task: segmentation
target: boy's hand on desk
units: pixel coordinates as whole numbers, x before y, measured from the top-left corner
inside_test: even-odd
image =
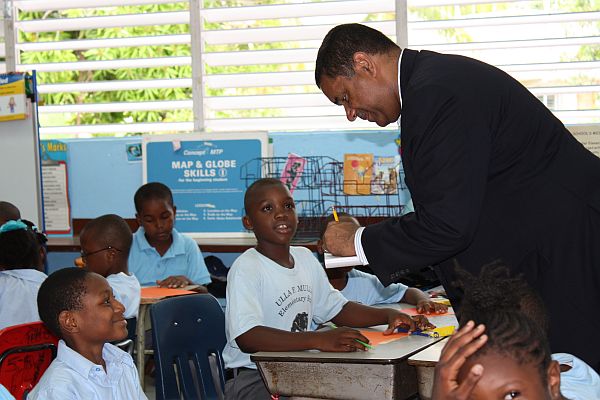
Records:
[[[406,329],[410,332],[417,330],[426,330],[435,328],[435,326],[429,322],[425,316],[421,315],[412,316],[412,317],[408,315],[393,309],[390,309],[388,316],[388,328],[384,331],[383,335],[388,335],[393,334],[397,327],[398,328]]]
[[[179,275],[181,276],[171,276],[163,280],[157,280],[157,284],[161,287],[174,288],[182,288],[188,285],[192,284],[192,283],[187,277],[183,276]]]
[[[335,329],[317,332],[319,336],[318,346],[317,349],[321,351],[336,352],[352,352],[358,350],[367,350],[366,347],[359,343],[358,340],[368,343],[369,339],[364,336],[357,330],[345,327],[341,327]]]
[[[448,308],[446,305],[429,300],[421,300],[417,302],[416,307],[417,312],[423,314],[442,314],[447,312]]]

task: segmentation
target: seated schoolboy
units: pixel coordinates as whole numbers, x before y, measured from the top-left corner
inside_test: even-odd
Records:
[[[447,311],[447,306],[433,301],[422,291],[416,288],[409,287],[401,283],[394,283],[386,287],[382,284],[376,276],[356,269],[353,267],[325,268],[325,270],[329,281],[333,287],[341,292],[343,296],[349,300],[367,305],[386,304],[402,302],[415,305],[418,313],[443,313]],[[359,222],[353,217],[346,213],[338,212],[339,220],[345,222],[351,222],[359,226]],[[318,242],[317,247],[319,254],[323,255],[322,237]],[[326,221],[328,224],[334,220],[331,215]],[[325,266],[322,260],[323,268]]]
[[[35,232],[20,220],[11,220],[0,226],[0,329],[14,325],[38,321],[40,320],[36,302],[37,293],[40,286],[47,276],[42,272],[43,266],[43,251]]]
[[[205,285],[211,282],[201,251],[194,240],[180,233],[173,227],[175,219],[176,209],[170,189],[162,183],[152,182],[141,186],[134,195],[134,200],[136,211],[136,218],[140,226],[135,233],[133,242],[129,257],[129,269],[138,279],[142,286],[149,286],[158,285],[162,287],[179,288],[192,284]],[[206,292],[206,288],[201,286],[197,291]]]
[[[81,255],[85,268],[106,278],[113,290],[115,298],[125,306],[125,318],[137,317],[141,297],[140,284],[136,277],[129,273],[127,264],[132,241],[132,234],[127,222],[117,215],[109,214],[97,218],[87,223],[80,234]]]
[[[58,400],[75,399],[98,400],[124,400],[147,399],[140,385],[137,370],[130,355],[108,342],[121,340],[128,335],[123,305],[116,300],[106,279],[97,274],[81,268],[66,268],[57,271],[50,275],[40,288],[37,300],[41,319],[51,332],[60,338],[57,355],[29,396],[27,400]]]
[[[357,340],[369,342],[360,332],[344,326],[361,327],[383,324],[389,324],[385,334],[391,334],[396,327],[403,326],[413,330],[417,328],[427,329],[432,326],[424,316],[411,317],[396,310],[370,307],[349,301],[329,285],[324,272],[317,259],[308,248],[290,246],[290,242],[296,231],[298,222],[293,199],[288,189],[280,180],[267,178],[256,181],[247,189],[244,200],[246,214],[243,219],[244,228],[254,231],[257,241],[256,247],[245,252],[235,261],[228,275],[226,318],[227,343],[223,355],[226,368],[231,369],[234,377],[226,382],[226,399],[269,399],[269,394],[248,354],[259,351],[290,351],[312,349],[327,351],[346,352],[366,349]],[[318,331],[310,331],[310,322],[323,323],[331,320],[341,328]]]
[[[534,322],[540,328],[542,333],[546,334],[549,325],[546,310],[541,298],[521,276],[511,276],[508,268],[502,264],[496,263],[484,267],[479,276],[475,277],[465,271],[460,270],[461,284],[465,291],[465,297],[461,311],[461,321],[478,312],[519,311]],[[594,370],[583,361],[573,355],[565,353],[556,353],[551,355],[552,359],[558,362],[560,369],[560,390],[569,400],[600,399],[600,377]],[[483,308],[487,307],[487,311]]]
[[[0,201],[0,225],[2,225],[8,221],[13,220],[17,220],[21,219],[20,211],[15,205],[9,202],[4,201]]]

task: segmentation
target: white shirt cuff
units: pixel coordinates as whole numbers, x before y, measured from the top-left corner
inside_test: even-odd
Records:
[[[364,252],[361,240],[363,230],[364,231],[365,227],[360,227],[360,229],[359,227],[355,233],[354,240],[354,242],[355,252],[362,264],[363,265],[368,265],[369,263]]]

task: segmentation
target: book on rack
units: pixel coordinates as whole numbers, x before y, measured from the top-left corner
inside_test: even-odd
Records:
[[[288,188],[291,194],[295,190],[300,180],[307,160],[300,156],[293,153],[289,153],[287,160],[282,172],[280,179]]]
[[[371,193],[371,181],[373,158],[373,154],[367,153],[362,154],[344,154],[344,175],[343,190],[345,194],[352,195],[367,195]]]
[[[348,256],[344,257],[331,255],[333,254],[326,252],[324,254],[324,261],[326,269],[335,268],[363,265],[358,256]]]
[[[398,191],[398,185],[400,165],[400,158],[399,154],[394,156],[375,156],[372,169],[371,190],[371,194],[396,194]]]

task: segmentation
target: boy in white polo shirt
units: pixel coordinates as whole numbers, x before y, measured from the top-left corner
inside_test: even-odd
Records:
[[[137,317],[141,295],[141,288],[138,279],[128,271],[128,258],[132,242],[132,232],[124,219],[114,214],[107,214],[88,222],[80,233],[81,256],[85,266],[89,271],[97,273],[106,278],[113,290],[115,298],[125,306],[125,318]]]
[[[40,288],[37,300],[40,317],[49,330],[60,338],[57,355],[36,386],[28,396],[28,400],[60,400],[75,399],[98,400],[147,400],[139,382],[137,370],[130,355],[108,342],[120,340],[127,336],[127,325],[123,313],[125,307],[114,298],[111,288],[104,277],[80,268],[65,268],[50,275]]]

